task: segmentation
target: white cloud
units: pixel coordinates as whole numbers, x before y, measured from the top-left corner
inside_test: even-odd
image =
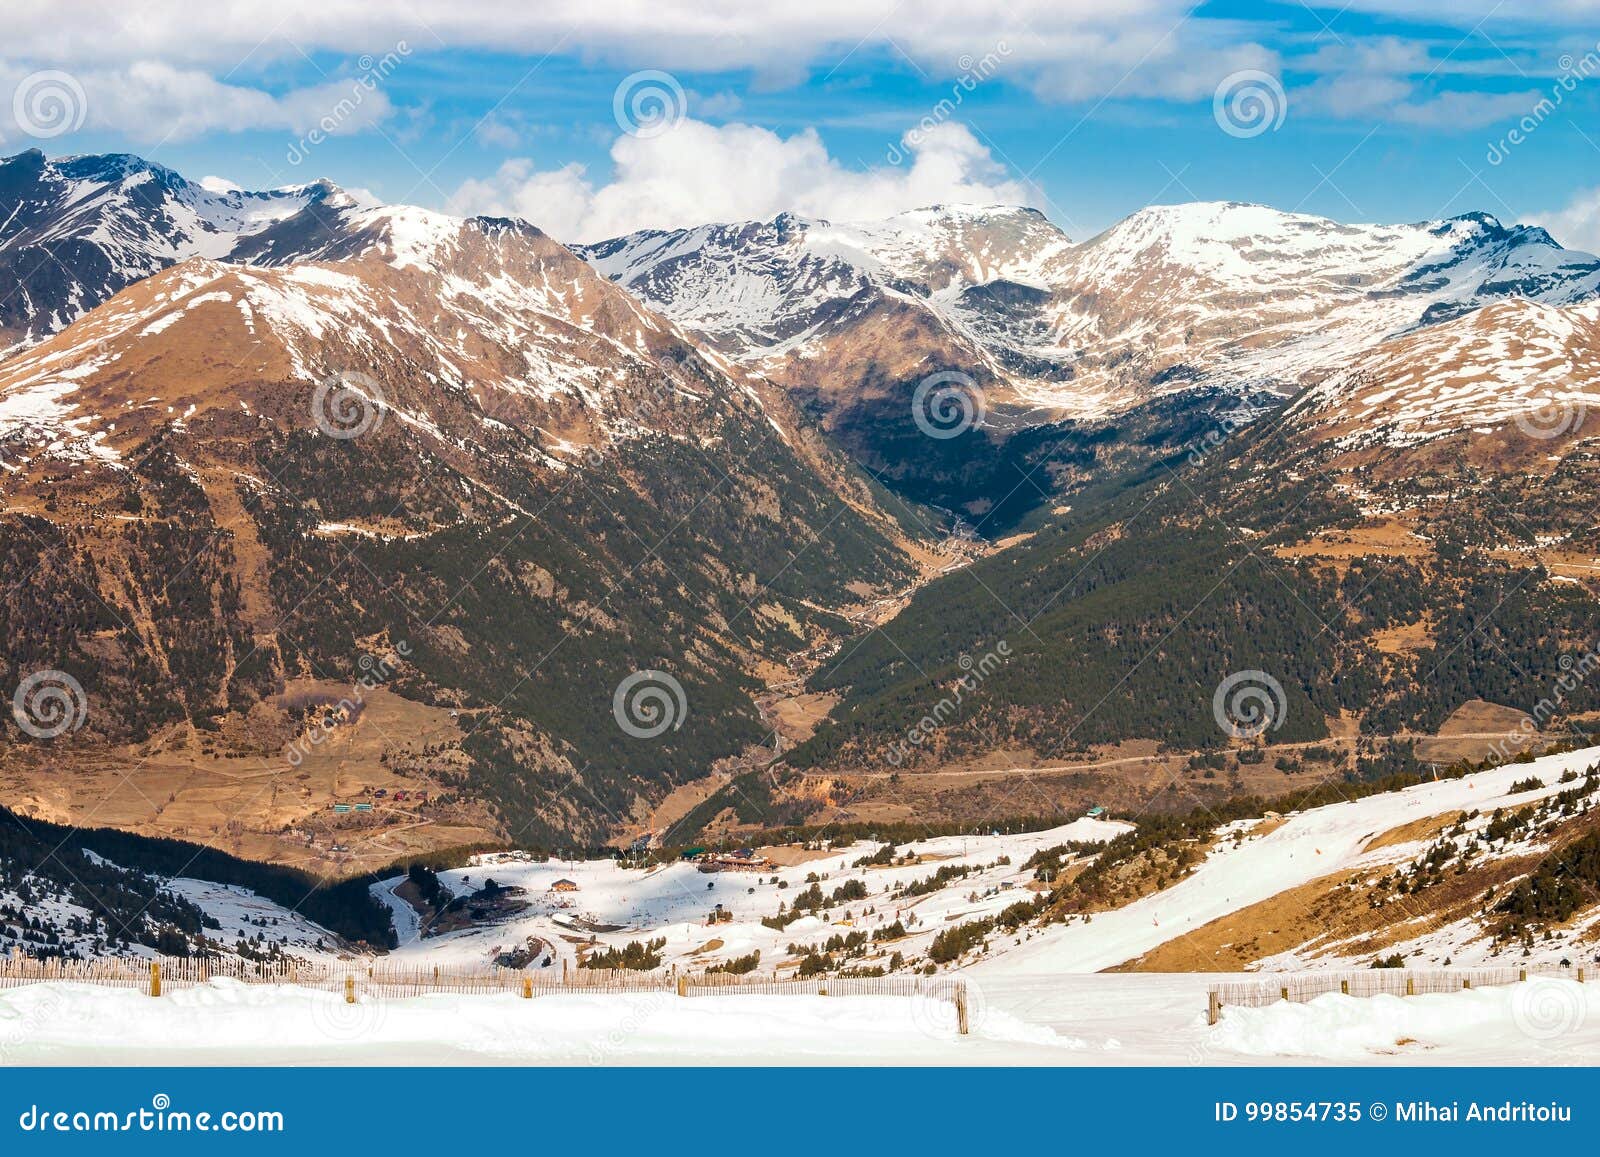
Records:
[[[725,90],[707,95],[691,91],[688,95],[689,109],[701,117],[720,119],[725,119],[734,115],[742,108],[743,103],[739,95],[730,91]]]
[[[847,53],[906,54],[931,76],[949,78],[961,73],[960,57],[983,54],[1004,40],[1026,82],[1051,92],[1139,95],[1187,93],[1236,69],[1262,66],[1254,40],[1285,38],[1283,21],[1269,10],[1254,20],[1197,14],[1194,0],[852,0],[808,0],[800,4],[752,3],[748,0],[550,0],[513,6],[501,0],[408,0],[401,4],[376,4],[368,0],[276,0],[270,22],[263,22],[259,0],[148,0],[109,9],[101,0],[8,0],[6,15],[7,53],[14,57],[55,59],[56,65],[148,59],[228,70],[280,58],[298,62],[302,52],[382,53],[404,39],[417,51],[461,49],[531,54],[567,53],[627,66],[701,72],[742,69],[791,78],[807,66],[830,68]],[[1343,38],[1357,35],[1340,14],[1353,8],[1380,16],[1412,16],[1486,37],[1539,26],[1587,30],[1600,10],[1598,0],[1312,0]]]
[[[14,97],[0,102],[8,139],[38,135],[38,124],[74,123],[80,126],[114,129],[142,142],[182,140],[210,131],[286,130],[299,134],[317,129],[330,136],[358,131],[388,116],[392,106],[380,87],[363,85],[359,77],[333,81],[276,95],[252,88],[220,82],[203,70],[179,68],[161,62],[139,61],[121,68],[80,70],[69,74],[51,70],[33,70],[0,61],[0,92]]]
[[[1460,130],[1486,126],[1514,118],[1530,110],[1541,96],[1536,92],[1485,93],[1450,91],[1427,96],[1408,77],[1375,73],[1343,72],[1291,92],[1291,106],[1299,113],[1420,127]]]
[[[1562,246],[1600,255],[1600,186],[1579,193],[1562,209],[1536,214],[1524,219],[1522,223],[1543,226]]]
[[[555,170],[536,171],[531,160],[520,158],[506,161],[491,178],[465,181],[450,199],[449,209],[457,214],[518,217],[528,220],[560,240],[583,240],[579,230],[592,211],[594,191],[581,164],[572,163]]]
[[[1508,93],[1479,93],[1452,91],[1425,98],[1412,99],[1394,106],[1389,112],[1390,120],[1419,127],[1458,130],[1484,127],[1513,119],[1530,111],[1542,96],[1539,92],[1528,90]]]
[[[965,126],[948,121],[903,142],[908,162],[859,170],[845,168],[830,155],[818,133],[809,129],[785,138],[764,128],[743,124],[716,126],[688,118],[671,130],[655,137],[620,136],[612,146],[613,178],[597,187],[579,164],[539,171],[529,159],[508,160],[490,179],[466,181],[451,199],[455,212],[521,216],[564,241],[593,241],[643,228],[681,227],[709,222],[765,219],[787,210],[834,220],[871,219],[934,203],[1033,203],[1038,197],[1024,182],[1012,178]]]
[[[1348,0],[1341,0],[1340,8],[1383,15],[1412,17],[1449,25],[1472,27],[1497,23],[1526,25],[1536,22],[1558,25],[1582,24],[1600,14],[1600,0],[1520,0],[1514,5],[1507,5],[1504,0]]]
[[[493,112],[479,121],[473,131],[478,142],[488,147],[510,150],[520,146],[522,142],[522,131],[497,112]]]
[[[1466,94],[1443,102],[1435,96],[1439,77],[1489,69],[1520,78],[1520,65],[1499,54],[1475,57],[1471,66],[1444,55],[1452,36],[1437,44],[1354,31],[1342,25],[1334,46],[1311,47],[1269,15],[1255,21],[1196,15],[1193,0],[819,0],[783,5],[734,0],[551,0],[511,6],[500,0],[412,0],[396,5],[359,0],[278,0],[264,25],[258,0],[155,0],[109,8],[100,0],[7,0],[5,58],[14,69],[66,69],[91,89],[109,88],[112,99],[95,102],[94,126],[127,132],[137,139],[160,139],[175,125],[181,133],[261,127],[305,129],[306,93],[282,93],[266,79],[285,66],[301,71],[309,54],[354,61],[360,54],[486,52],[525,55],[535,62],[552,53],[612,67],[669,70],[684,80],[724,72],[745,72],[754,85],[790,85],[891,58],[942,84],[958,80],[974,60],[1001,57],[1000,82],[1028,88],[1045,99],[1091,104],[1106,99],[1208,100],[1222,79],[1245,68],[1279,72],[1281,45],[1288,67],[1331,83],[1305,92],[1305,107],[1333,116],[1369,116],[1373,106],[1352,93],[1362,79],[1409,78],[1420,90],[1400,100],[1395,119],[1428,125],[1483,124],[1506,111],[1507,98]],[[1417,12],[1440,24],[1504,38],[1507,24],[1582,30],[1600,7],[1600,0],[1359,0],[1368,12]],[[719,121],[737,112],[737,94],[718,92],[690,101],[696,115]],[[499,120],[479,133],[484,144],[508,149],[516,124]],[[168,70],[164,83],[136,76],[140,70]]]
[[[1518,116],[1528,111],[1540,97],[1535,91],[1493,92],[1451,90],[1435,91],[1437,78],[1484,72],[1483,63],[1454,62],[1446,51],[1417,42],[1386,36],[1324,45],[1296,62],[1296,67],[1316,74],[1316,80],[1291,92],[1291,106],[1303,114],[1455,130],[1478,128]]]
[[[867,0],[809,0],[803,4],[754,4],[744,0],[542,0],[537,4],[507,5],[501,0],[412,0],[400,5],[376,5],[367,0],[277,0],[267,28],[256,0],[148,0],[108,12],[98,0],[12,0],[7,7],[7,55],[62,68],[113,67],[130,59],[219,71],[264,70],[276,61],[302,62],[301,53],[384,53],[404,41],[414,51],[477,50],[528,54],[572,54],[614,65],[698,73],[746,69],[769,81],[796,82],[811,68],[830,69],[849,55],[867,62],[875,52],[910,58],[928,76],[951,80],[965,71],[964,62],[1005,46],[1013,80],[1061,97],[1204,95],[1229,70],[1261,64],[1267,53],[1249,44],[1254,29],[1247,23],[1194,17],[1192,0]]]

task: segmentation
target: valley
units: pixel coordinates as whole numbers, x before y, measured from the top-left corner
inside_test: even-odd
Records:
[[[26,1150],[359,1149],[393,1157],[461,1147],[585,1150],[679,1132],[698,1144],[802,1145],[804,1106],[839,1157],[886,1150],[1245,1153],[1290,1142],[1298,1157],[1419,1144],[1459,1157],[1597,1149],[1591,1068],[1600,1067],[1600,120],[1600,0],[842,2],[343,0],[253,5],[22,0],[6,6],[0,82],[0,1128]]]
[[[48,878],[79,928],[60,951],[240,951],[204,933],[207,888],[246,888],[259,870],[290,949],[549,968],[631,951],[696,970],[761,956],[764,969],[922,969],[1055,952],[1048,967],[1234,969],[1366,958],[1381,949],[1466,958],[1496,918],[1443,891],[1429,937],[1389,938],[1374,886],[1332,882],[1417,842],[1377,799],[1438,797],[1436,840],[1459,784],[1488,784],[1590,745],[1600,567],[1593,431],[1596,258],[1479,213],[1412,225],[1354,226],[1232,202],[1148,208],[1089,241],[1073,241],[1033,209],[945,205],[868,223],[784,216],[565,247],[525,221],[386,206],[323,182],[260,193],[211,189],[133,156],[49,160],[31,152],[0,162],[0,196],[13,199],[0,254],[75,245],[82,279],[41,279],[0,363],[0,621],[6,694],[45,674],[76,690],[69,726],[53,733],[19,706],[0,731],[0,801],[26,829],[82,833],[127,891],[166,913],[121,932],[90,920],[67,863]],[[1105,933],[1225,876],[1225,855],[1344,804],[1385,813],[1327,872],[1184,915],[1184,941]],[[1586,801],[1463,875],[1509,889],[1587,823]],[[737,889],[693,858],[745,849],[771,866]],[[320,934],[308,941],[292,898],[338,890]],[[1080,916],[1096,918],[1095,955],[1075,956]],[[934,381],[951,430],[917,410]],[[1588,926],[1566,914],[1559,944],[1587,945]],[[441,910],[396,881],[420,869]],[[1311,934],[1318,920],[1343,933],[1336,952]],[[554,895],[555,872],[595,901]],[[195,857],[225,880],[185,874]]]

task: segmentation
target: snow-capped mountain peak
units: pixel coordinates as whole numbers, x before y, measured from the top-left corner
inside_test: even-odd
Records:
[[[931,373],[955,370],[983,391],[991,423],[1101,417],[1192,385],[1269,389],[1286,395],[1338,374],[1348,361],[1395,337],[1472,314],[1488,303],[1519,299],[1559,309],[1600,296],[1600,258],[1560,247],[1545,230],[1476,212],[1411,224],[1350,224],[1255,204],[1229,201],[1148,206],[1087,241],[1074,243],[1035,208],[1013,205],[932,204],[876,220],[836,221],[789,210],[770,219],[641,232],[573,249],[600,273],[730,362],[778,383],[819,409],[833,431],[864,424],[862,405],[908,414],[897,398]],[[0,162],[0,269],[19,287],[0,307],[0,347],[24,348],[57,331],[125,286],[192,257],[265,267],[377,257],[398,269],[453,268],[494,230],[517,232],[542,252],[561,248],[527,222],[481,218],[471,222],[414,206],[387,206],[323,180],[255,193],[216,178],[195,182],[153,162],[123,154],[48,159],[34,150]],[[543,285],[546,269],[502,269],[505,287],[526,276]]]
[[[936,205],[874,221],[834,222],[787,212],[767,221],[707,225],[671,231],[650,230],[577,249],[599,270],[725,354],[803,393],[815,389],[844,402],[858,381],[887,373],[925,374],[935,369],[959,368],[986,382],[1005,384],[1004,365],[1028,363],[1033,374],[1051,380],[1059,371],[1048,359],[1015,347],[1032,339],[1029,321],[997,316],[993,297],[1014,301],[1037,293],[1048,265],[1072,243],[1036,209],[1018,206]]]
[[[1505,225],[1484,212],[1412,224],[1353,224],[1241,202],[1202,202],[1145,207],[1094,238],[1075,245],[1034,209],[1011,206],[931,206],[877,221],[836,224],[786,214],[768,222],[636,234],[579,250],[601,270],[728,354],[804,392],[819,391],[847,403],[853,388],[882,389],[885,374],[903,367],[908,384],[936,369],[960,370],[986,390],[988,403],[1042,417],[1103,415],[1196,383],[1265,387],[1288,394],[1331,373],[1346,356],[1418,327],[1436,324],[1510,297],[1566,307],[1600,295],[1600,259],[1560,248],[1543,228]],[[916,349],[892,349],[897,339],[916,343]]]
[[[1081,246],[1069,262],[1080,280],[1109,280],[1158,266],[1181,270],[1220,289],[1266,294],[1286,289],[1307,297],[1322,292],[1393,290],[1437,294],[1462,301],[1504,285],[1506,278],[1528,279],[1526,297],[1550,291],[1563,300],[1580,300],[1594,294],[1600,263],[1591,255],[1561,249],[1542,228],[1505,225],[1486,213],[1471,213],[1445,220],[1403,225],[1346,225],[1328,219],[1235,202],[1211,202],[1145,208]]]
[[[939,291],[955,284],[981,284],[999,277],[1028,277],[1047,258],[1071,242],[1036,209],[1019,206],[934,205],[871,221],[835,222],[787,211],[769,220],[706,225],[676,230],[647,230],[578,249],[607,276],[631,286],[665,262],[682,263],[691,256],[703,261],[729,260],[736,252],[769,262],[780,255],[787,265],[835,259],[859,273],[889,281],[910,280]]]
[[[0,160],[0,273],[18,288],[0,304],[0,348],[29,344],[59,330],[130,283],[191,257],[227,258],[246,240],[316,206],[356,205],[357,201],[329,182],[320,181],[263,192],[192,182],[167,167],[130,155],[69,156],[50,161],[36,149]]]

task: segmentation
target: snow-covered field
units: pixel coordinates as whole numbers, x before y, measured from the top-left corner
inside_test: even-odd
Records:
[[[511,856],[481,856],[469,867],[440,873],[441,884],[455,896],[469,896],[490,880],[519,889],[527,908],[509,919],[424,937],[417,912],[394,892],[399,879],[377,885],[377,895],[392,909],[400,942],[395,961],[456,966],[487,965],[503,952],[535,943],[537,961],[575,966],[581,944],[610,947],[663,938],[662,967],[695,970],[759,951],[763,973],[792,957],[790,945],[819,945],[830,937],[860,931],[870,938],[899,922],[908,935],[871,944],[850,966],[882,966],[897,951],[908,964],[922,962],[935,935],[946,927],[997,915],[1013,903],[1035,896],[1035,873],[1024,865],[1035,852],[1071,842],[1103,843],[1128,828],[1125,824],[1082,818],[1062,827],[1028,834],[939,837],[896,846],[896,854],[915,863],[859,866],[880,847],[866,840],[783,867],[708,874],[687,861],[631,870],[611,861],[539,861]],[[1375,879],[1407,866],[1437,838],[1381,842],[1378,837],[1419,820],[1479,813],[1463,830],[1480,830],[1495,809],[1520,809],[1565,791],[1600,758],[1600,750],[1587,749],[1286,815],[1271,825],[1250,819],[1226,826],[1198,868],[1177,883],[1121,908],[1064,923],[990,934],[982,960],[972,952],[956,963],[982,978],[1090,973],[1116,967],[1204,926],[1303,884],[1338,875]],[[1419,966],[1503,964],[1476,921],[1428,930],[1398,947]],[[1582,962],[1596,954],[1582,920],[1576,930],[1535,944],[1519,963],[1538,967],[1572,956]],[[866,897],[831,903],[776,930],[763,924],[814,883],[828,896],[848,883]],[[1316,942],[1257,964],[1268,970],[1351,965],[1337,944]],[[1536,830],[1481,857],[1537,853],[1543,846]],[[942,870],[966,872],[924,895],[906,896],[903,889]],[[726,923],[707,923],[717,904],[731,917]],[[577,886],[575,891],[552,890],[561,879]]]
[[[400,946],[387,959],[395,965],[487,969],[503,954],[519,952],[537,968],[575,968],[581,953],[662,939],[660,970],[696,971],[758,952],[762,974],[796,961],[790,946],[821,946],[827,939],[862,932],[869,940],[863,952],[836,962],[852,968],[885,967],[897,952],[908,967],[925,965],[929,946],[940,930],[997,914],[1038,894],[1030,856],[1064,844],[1101,845],[1130,825],[1087,818],[1040,832],[937,837],[896,845],[892,865],[864,864],[882,845],[866,840],[835,850],[804,852],[793,846],[772,854],[794,862],[746,871],[703,872],[690,861],[627,869],[614,860],[564,861],[512,853],[480,856],[464,867],[439,873],[440,885],[453,896],[470,897],[492,879],[521,910],[426,936],[417,910],[397,893],[402,876],[374,885],[374,895],[391,910]],[[1417,820],[1479,812],[1459,839],[1469,840],[1497,808],[1514,810],[1557,795],[1600,758],[1600,749],[1587,749],[1283,816],[1275,825],[1248,819],[1226,826],[1198,868],[1177,883],[1116,910],[1095,913],[1092,920],[991,932],[980,960],[976,948],[950,967],[971,967],[985,983],[999,977],[1091,973],[1123,964],[1190,932],[1310,881],[1332,877],[1375,879],[1408,866],[1438,837],[1382,842],[1376,838]],[[245,938],[315,963],[348,954],[335,936],[303,917],[244,889],[175,878],[167,890],[195,903],[222,926],[207,933],[228,948]],[[1415,937],[1393,946],[1417,966],[1504,964],[1476,921],[1438,927],[1420,923]],[[1514,962],[1534,966],[1593,961],[1598,909]],[[1254,964],[1264,971],[1347,966],[1366,963],[1355,947],[1320,939],[1309,929],[1307,943]],[[775,928],[762,923],[789,909],[813,884],[829,899],[820,909]],[[1537,824],[1518,838],[1484,850],[1478,861],[1542,850]],[[942,870],[954,876],[922,895],[904,893]],[[56,924],[88,914],[63,907]],[[1511,793],[1531,778],[1544,786]],[[846,885],[854,899],[831,900]],[[727,920],[709,922],[719,904]],[[906,935],[888,938],[897,922]],[[561,880],[576,890],[555,890]]]
[[[348,1005],[340,994],[285,986],[251,986],[218,981],[152,998],[136,991],[52,983],[0,991],[0,1064],[364,1064],[481,1063],[577,1064],[854,1063],[941,1064],[1052,1063],[1060,1054],[1084,1051],[1084,1043],[993,1009],[982,1014],[967,1037],[958,1036],[951,1004],[930,997],[708,996],[680,998],[670,992],[547,996],[529,1001],[513,995],[433,995],[402,999],[368,999]]]
[[[243,887],[178,877],[167,881],[166,889],[195,904],[221,924],[221,930],[207,929],[208,936],[231,946],[240,940],[254,943],[258,950],[271,948],[304,960],[329,961],[341,956],[338,938],[313,921]]]
[[[949,1001],[909,996],[676,995],[669,988],[624,994],[368,996],[348,1005],[339,993],[221,981],[152,998],[138,992],[54,982],[0,990],[0,1063],[684,1063],[971,1064],[1600,1063],[1600,969],[1586,985],[1554,980],[1409,998],[1323,996],[1304,1004],[1226,1008],[1220,1025],[1206,1024],[1206,989],[1224,976],[1101,972],[1287,889],[1328,877],[1359,880],[1397,873],[1443,839],[1489,860],[1540,851],[1547,827],[1535,821],[1513,836],[1484,843],[1478,833],[1495,809],[1517,810],[1572,788],[1600,754],[1588,749],[1224,829],[1202,862],[1179,883],[1086,921],[993,931],[954,964],[970,991],[972,1034],[958,1037]],[[902,974],[922,966],[937,931],[988,916],[1035,894],[1030,855],[1070,842],[1103,844],[1127,825],[1086,819],[1044,832],[931,838],[897,846],[890,864],[869,864],[880,844],[806,852],[796,847],[773,851],[788,864],[709,874],[682,860],[648,869],[494,854],[438,876],[449,894],[471,897],[492,878],[522,910],[430,937],[392,879],[374,887],[394,913],[400,942],[391,966],[485,968],[504,952],[533,944],[532,969],[572,967],[582,951],[660,939],[660,968],[693,971],[760,950],[762,974],[795,964],[790,945],[820,945],[825,937],[864,932],[867,946],[835,964],[869,968],[903,952]],[[322,930],[255,896],[221,886],[176,880],[171,887],[221,921],[226,938],[265,934],[309,958]],[[1404,946],[1415,966],[1483,963],[1491,943],[1467,923],[1435,929]],[[1512,961],[1535,969],[1571,952],[1584,964],[1596,949],[1584,932],[1600,915],[1592,912]],[[1334,944],[1311,940],[1303,948],[1258,962],[1262,969],[1351,965]],[[814,886],[827,896],[848,885],[845,895],[778,929],[762,924]],[[916,896],[905,890],[942,869],[956,876]],[[1416,839],[1376,838],[1434,816],[1451,822],[1419,825]],[[898,921],[906,935],[873,941]],[[719,903],[731,919],[707,924]]]
[[[1331,993],[1305,1003],[1278,1002],[1263,1008],[1229,1008],[1216,1028],[1205,1035],[1206,1058],[1238,1055],[1277,1059],[1316,1059],[1357,1064],[1390,1057],[1423,1063],[1494,1065],[1513,1064],[1600,1064],[1600,983],[1580,985],[1570,980],[1543,978],[1516,985],[1406,998],[1386,995],[1358,998]]]
[[[1584,749],[1466,776],[1292,814],[1269,834],[1219,840],[1199,868],[1179,883],[1116,910],[1095,914],[1091,922],[1078,921],[1045,929],[1029,942],[977,967],[978,975],[1093,972],[1119,965],[1206,924],[1302,884],[1340,872],[1385,867],[1421,853],[1425,843],[1391,845],[1373,853],[1366,850],[1373,837],[1423,818],[1467,811],[1519,807],[1551,796],[1571,785],[1558,782],[1566,771],[1582,773],[1597,760],[1596,749]],[[1543,788],[1511,794],[1510,787],[1531,777],[1543,781]],[[1255,826],[1255,820],[1236,826],[1241,832]]]
[[[1322,996],[1308,1003],[1227,1009],[1217,1027],[1206,1026],[1206,986],[1221,976],[1114,974],[1001,979],[975,986],[971,1035],[959,1037],[949,1003],[925,997],[726,996],[679,998],[669,992],[541,997],[440,995],[345,1004],[337,993],[221,981],[154,999],[134,991],[51,983],[0,991],[0,1064],[653,1064],[1238,1065],[1331,1062],[1355,1064],[1600,1064],[1600,985],[1556,980],[1411,998]]]
[[[1600,1064],[1600,984],[1537,978],[1526,984],[1425,996],[1361,998],[1330,994],[1305,1003],[1278,1002],[1262,1008],[1226,1007],[1217,1026],[1207,1026],[1205,1011],[1207,990],[1218,982],[1237,981],[1237,975],[1131,973],[1060,976],[992,976],[975,984],[979,1003],[1082,1041],[1086,1047],[1061,1063],[1146,1065],[1357,1064],[1513,1065]]]
[[[620,868],[615,861],[536,861],[496,855],[479,857],[471,867],[439,873],[442,885],[456,895],[469,895],[492,878],[499,887],[521,887],[528,909],[503,923],[422,937],[417,912],[395,893],[399,878],[377,886],[377,894],[392,910],[401,947],[391,957],[398,963],[487,966],[499,953],[537,939],[555,968],[562,959],[575,964],[576,941],[596,940],[603,948],[649,938],[664,938],[663,967],[695,968],[761,951],[761,970],[771,970],[792,943],[818,943],[853,930],[871,934],[900,921],[909,934],[857,964],[870,964],[896,950],[909,957],[923,953],[937,931],[952,923],[994,915],[1018,900],[1029,898],[1033,871],[1022,866],[1035,851],[1075,841],[1101,843],[1128,829],[1128,824],[1084,818],[1054,829],[1010,835],[936,837],[897,846],[918,861],[904,865],[855,867],[881,846],[865,841],[788,866],[752,871],[703,873],[693,863],[677,862],[647,869]],[[762,925],[810,884],[811,877],[828,896],[851,880],[861,883],[867,896],[827,906],[830,921],[808,914],[778,930]],[[929,895],[895,898],[893,893],[944,868],[967,868],[968,874]],[[708,927],[708,919],[718,903],[733,919]],[[578,885],[572,893],[551,890],[562,879]]]

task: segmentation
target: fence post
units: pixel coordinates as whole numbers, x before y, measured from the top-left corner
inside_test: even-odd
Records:
[[[531,977],[524,976],[522,984],[522,996],[526,999],[531,999],[533,994]]]
[[[150,967],[150,996],[157,997],[161,996],[161,967],[159,961],[152,961]]]
[[[967,990],[965,982],[958,982],[954,997],[957,1019],[958,1035],[969,1035],[970,1028]]]
[[[356,1003],[355,986],[355,978],[353,974],[347,974],[345,978],[344,989],[346,1003],[351,1004]]]
[[[1463,990],[1469,990],[1471,987],[1471,977],[1463,977],[1462,986]]]
[[[687,974],[679,973],[676,978],[676,994],[680,997],[687,997]]]
[[[1208,992],[1208,1024],[1214,1026],[1218,1023],[1220,1016],[1220,1002],[1218,992],[1213,989]]]
[[[1288,986],[1281,986],[1280,991],[1281,999],[1288,1003],[1290,998]]]
[[[1581,984],[1585,983],[1585,968],[1581,966],[1577,968],[1577,982]]]
[[[1341,991],[1342,995],[1349,995],[1350,988],[1348,979],[1342,979],[1340,983]]]
[[[1519,982],[1527,982],[1527,969],[1522,967],[1519,971]]]
[[[1415,996],[1415,982],[1414,977],[1407,976],[1406,981],[1406,996]]]
[[[561,965],[562,984],[565,985],[568,983],[569,975],[568,971],[569,967],[569,963],[567,959],[563,958]]]

